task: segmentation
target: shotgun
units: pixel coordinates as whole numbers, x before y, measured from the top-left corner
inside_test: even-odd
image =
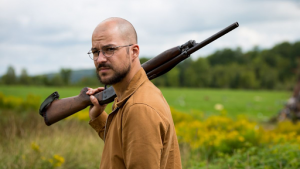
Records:
[[[193,53],[198,50],[222,36],[231,31],[239,26],[238,22],[235,22],[222,30],[203,41],[197,44],[194,40],[191,40],[182,45],[174,47],[165,51],[157,56],[146,62],[142,66],[148,76],[149,80],[156,78],[166,73],[182,61],[189,57]],[[86,93],[88,90],[87,86],[80,91],[79,95],[67,98],[59,99],[59,95],[57,91],[53,93],[45,99],[45,100],[41,105],[39,111],[40,115],[44,117],[45,124],[49,126],[54,123],[59,121],[91,105],[90,97]],[[113,102],[116,95],[114,90],[112,86],[109,87],[105,86],[105,90],[94,95],[97,99],[101,105]]]

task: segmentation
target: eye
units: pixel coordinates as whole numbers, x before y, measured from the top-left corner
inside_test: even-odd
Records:
[[[100,52],[98,51],[92,51],[93,54],[98,54]]]
[[[110,47],[106,48],[107,53],[108,52],[111,52],[115,50],[117,50],[113,47]]]

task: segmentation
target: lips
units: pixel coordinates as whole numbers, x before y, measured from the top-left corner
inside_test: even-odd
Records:
[[[109,67],[102,67],[98,70],[104,70],[111,69]]]
[[[99,69],[97,70],[101,72],[105,72],[111,69],[107,67],[102,67]]]

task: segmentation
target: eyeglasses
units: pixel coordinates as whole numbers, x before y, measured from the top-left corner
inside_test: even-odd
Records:
[[[103,55],[108,58],[109,57],[113,56],[114,53],[117,49],[121,47],[126,47],[134,45],[132,44],[128,45],[120,46],[105,46],[101,48],[103,49],[96,51],[97,50],[93,51],[92,49],[87,53],[91,59],[95,61],[97,60],[99,56],[101,51],[102,51]]]

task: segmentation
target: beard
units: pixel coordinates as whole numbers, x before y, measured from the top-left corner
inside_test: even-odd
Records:
[[[99,64],[96,70],[96,73],[99,80],[102,84],[107,85],[112,85],[117,83],[123,80],[126,75],[127,75],[131,68],[131,64],[129,62],[128,66],[121,70],[117,70],[114,68],[109,64]],[[101,78],[100,74],[99,76],[98,70],[102,67],[106,67],[111,69],[112,71],[113,69],[114,75],[113,73],[112,77],[108,78]],[[105,76],[108,74],[104,73],[103,76]]]

